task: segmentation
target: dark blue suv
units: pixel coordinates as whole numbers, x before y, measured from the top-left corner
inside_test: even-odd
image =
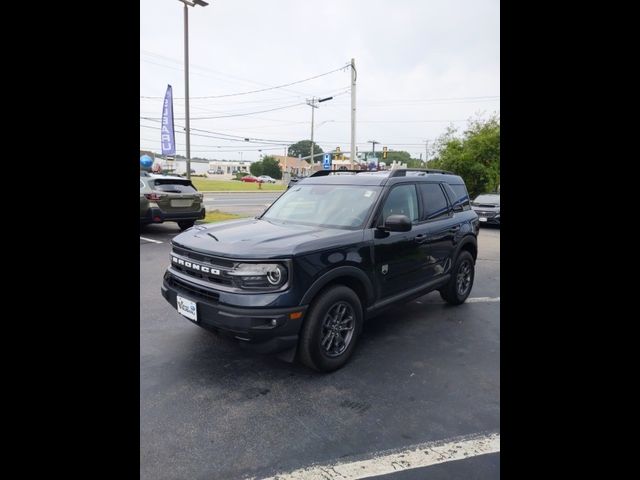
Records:
[[[285,192],[259,217],[193,227],[173,239],[170,265],[164,276],[162,294],[179,313],[203,328],[225,335],[246,346],[264,352],[278,352],[289,361],[297,358],[310,367],[320,371],[332,371],[344,365],[352,354],[365,320],[398,303],[405,303],[436,289],[449,304],[463,304],[472,289],[477,248],[478,217],[471,208],[468,194],[462,178],[450,172],[430,170],[399,169],[385,172],[321,171],[300,181]]]

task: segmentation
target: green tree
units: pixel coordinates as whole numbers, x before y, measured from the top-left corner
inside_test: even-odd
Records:
[[[277,180],[282,178],[282,173],[280,168],[279,163],[273,156],[265,156],[262,161],[262,175],[267,175]]]
[[[262,161],[255,161],[250,164],[250,165],[249,169],[252,175],[257,176],[255,177],[265,174],[263,171],[263,165]]]
[[[466,130],[458,137],[456,128],[450,127],[436,142],[436,151],[435,158],[427,163],[430,168],[437,168],[451,171],[463,177],[470,195],[472,197],[485,192],[496,191],[500,183],[500,119],[495,115],[486,120],[478,119],[470,120]]]
[[[302,140],[288,147],[288,156],[295,157],[301,156],[304,157],[310,156],[311,144],[311,140]],[[316,155],[324,153],[322,149],[318,144],[314,142],[314,159],[319,159]],[[309,159],[306,160],[310,163],[309,160]]]

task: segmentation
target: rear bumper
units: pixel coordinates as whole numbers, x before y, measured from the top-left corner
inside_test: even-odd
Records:
[[[146,215],[140,218],[141,223],[161,223],[167,221],[197,220],[204,219],[206,212],[204,205],[200,210],[196,211],[178,212],[166,212],[156,207],[149,208]]]
[[[171,274],[166,272],[161,289],[162,296],[177,310],[177,294],[197,303],[197,322],[183,316],[187,320],[201,327],[225,336],[237,342],[242,346],[261,353],[276,353],[296,346],[301,326],[307,307],[275,308],[239,308],[218,303],[214,300],[200,296],[192,290],[187,290],[174,281]],[[302,312],[302,317],[295,319],[291,319],[290,314],[295,312]],[[197,289],[201,288],[197,285],[193,286]]]

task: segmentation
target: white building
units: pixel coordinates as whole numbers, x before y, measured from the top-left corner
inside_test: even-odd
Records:
[[[215,171],[221,168],[224,174],[232,174],[234,171],[249,172],[249,168],[252,162],[246,161],[236,161],[218,160],[208,161],[208,168]]]
[[[209,160],[191,159],[190,165],[192,172],[190,173],[197,175],[206,175],[207,171],[209,168]],[[172,163],[174,163],[175,169],[174,173],[181,175],[186,174],[186,159],[177,159]]]

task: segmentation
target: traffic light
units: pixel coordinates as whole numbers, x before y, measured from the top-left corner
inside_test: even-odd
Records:
[[[383,159],[387,159],[387,147],[385,147],[387,146],[383,147],[383,153],[382,157]]]
[[[335,159],[340,160],[342,159],[340,147],[338,146],[335,151]]]

